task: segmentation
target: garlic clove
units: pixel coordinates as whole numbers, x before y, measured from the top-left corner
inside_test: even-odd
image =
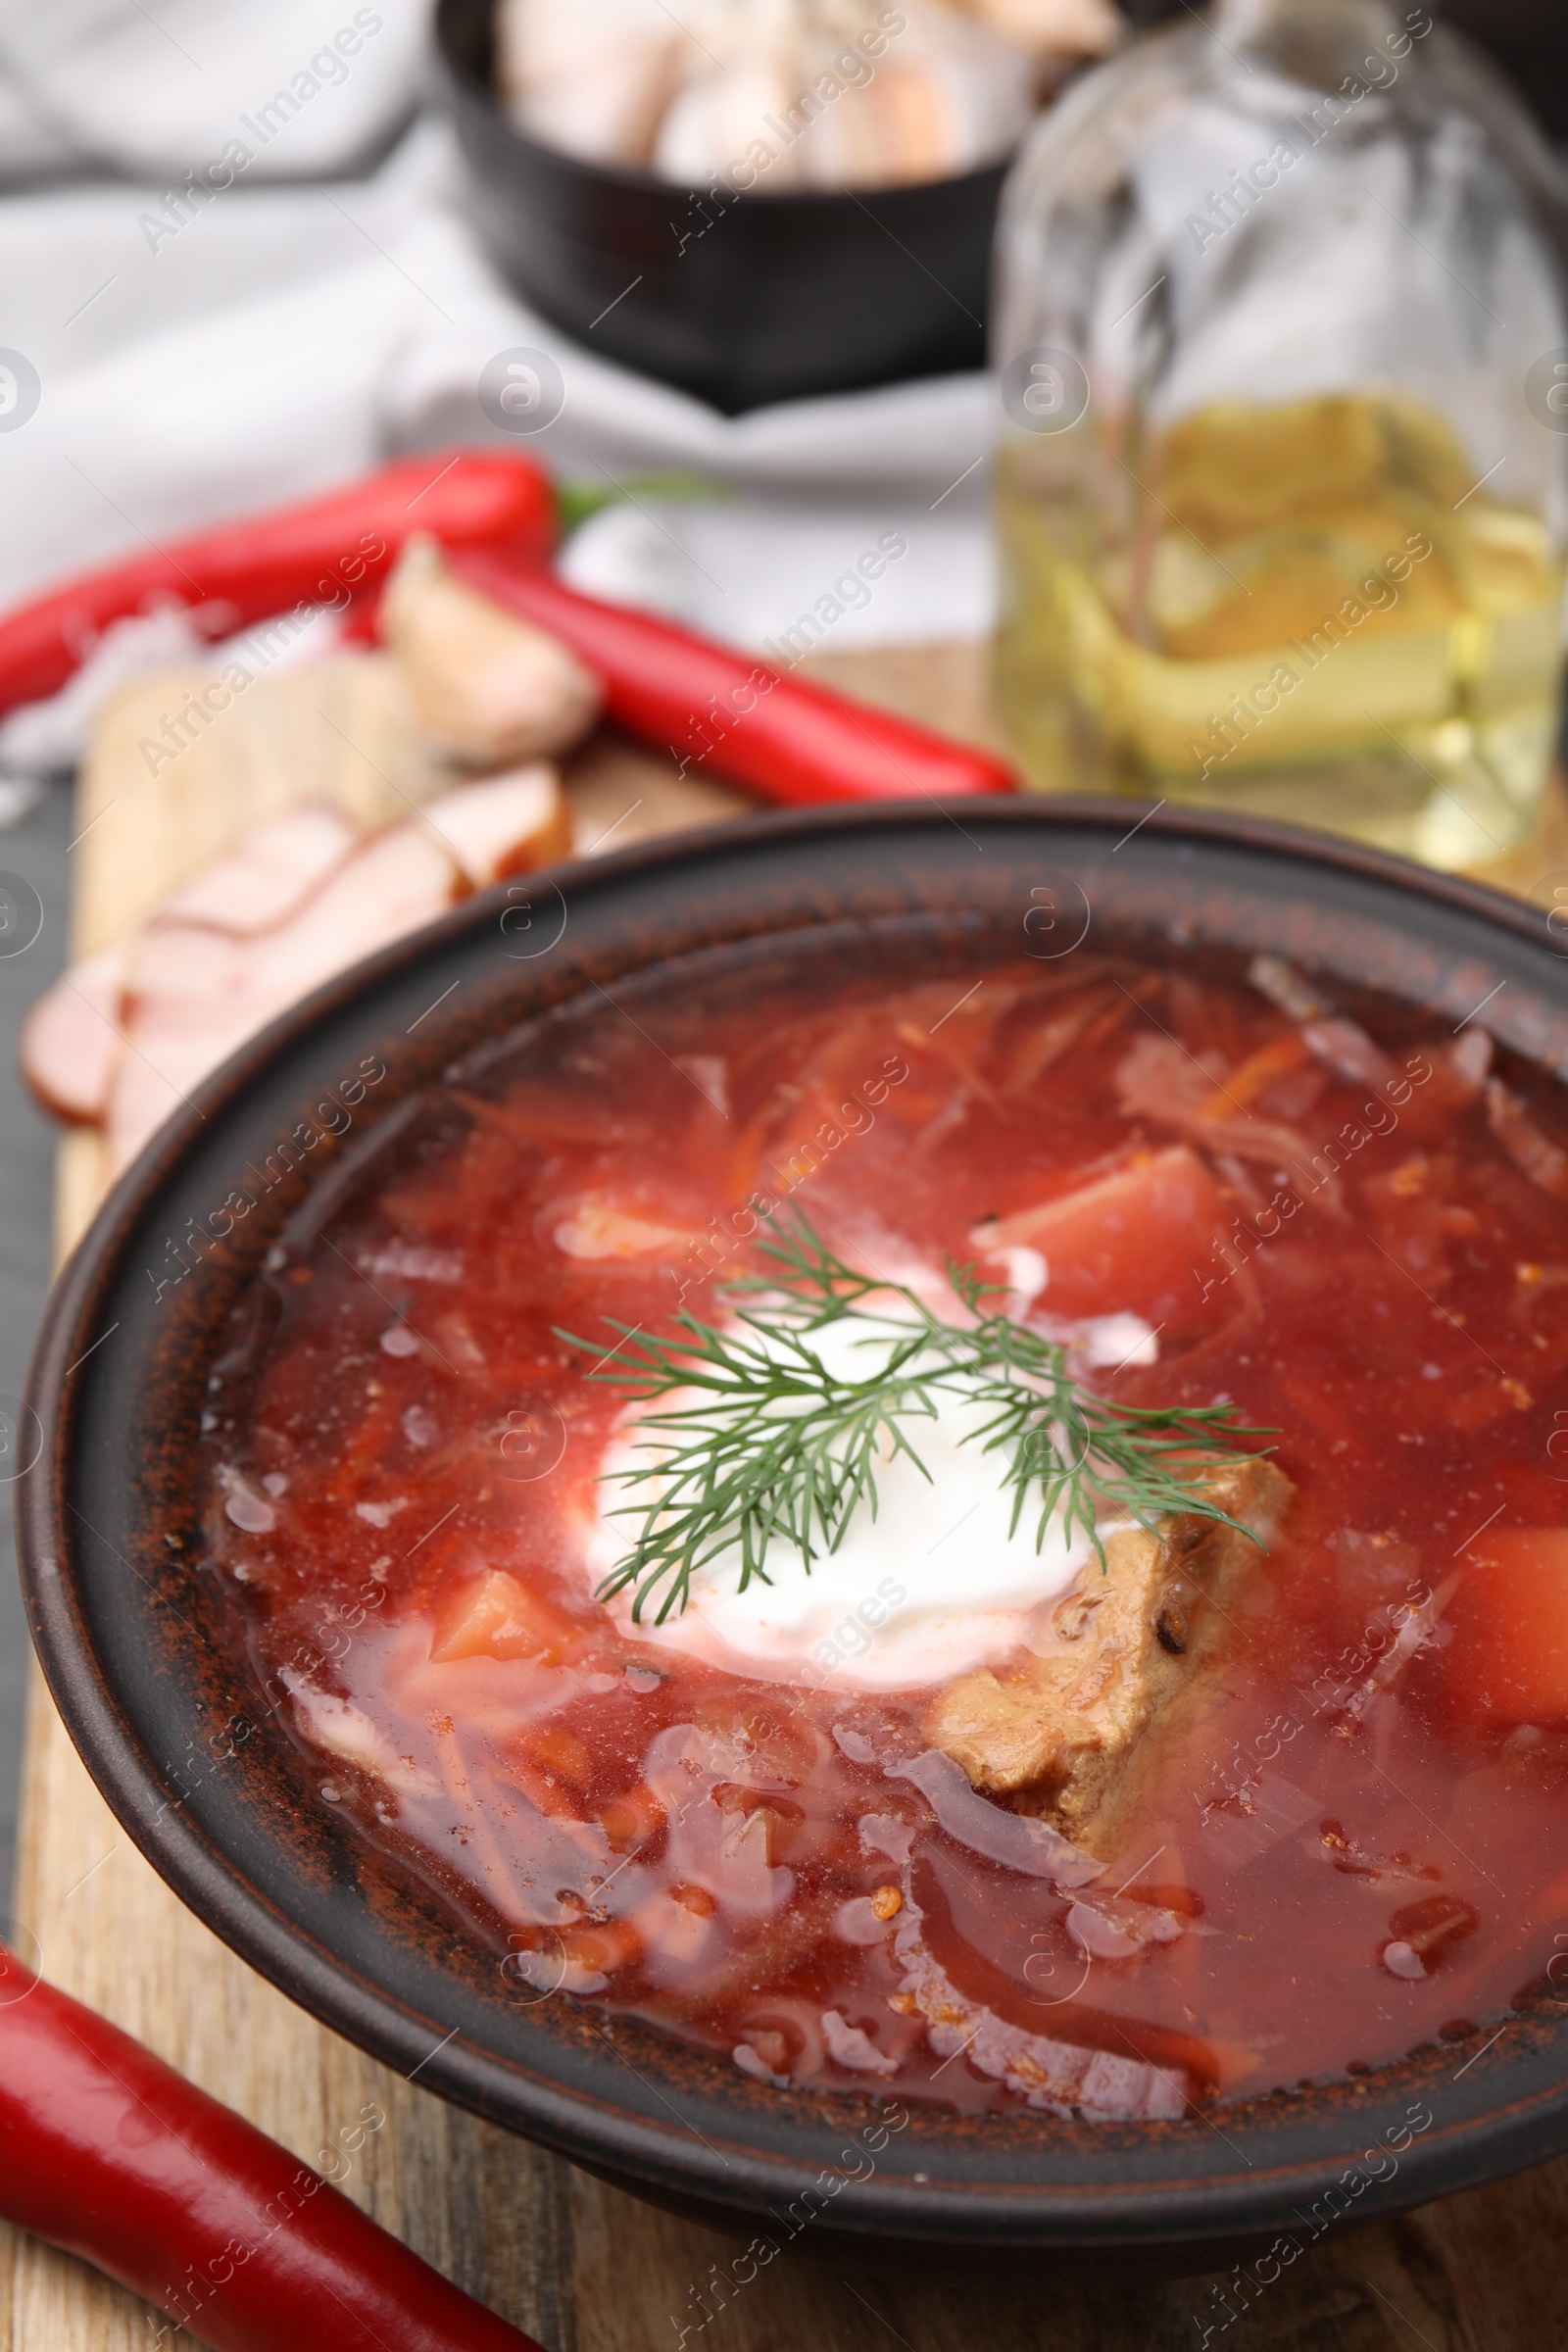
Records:
[[[661,122],[683,79],[706,61],[699,46],[658,0],[504,0],[496,15],[496,84],[504,106],[520,128],[561,151],[588,160],[633,168],[647,165]]]
[[[1126,23],[1111,0],[954,0],[1002,36],[1050,60],[1101,56],[1114,47],[1127,31]]]
[[[385,589],[380,622],[383,639],[394,656],[420,727],[448,756],[472,766],[526,760],[563,751],[581,739],[595,722],[602,701],[602,685],[557,638],[511,614],[450,573],[432,537],[418,533],[408,542]]]
[[[640,50],[612,61],[592,75],[574,74],[536,82],[511,111],[519,128],[545,145],[582,160],[633,169],[647,167],[677,81],[667,44],[660,49]]]
[[[969,171],[1001,159],[1015,145],[1035,114],[1037,66],[1034,58],[985,25],[945,6],[910,5],[908,51],[898,53],[896,74],[888,78],[887,94],[895,110],[904,158],[923,166],[900,175],[927,177]],[[937,162],[932,124],[939,107],[943,118],[941,161]],[[924,92],[913,87],[916,75],[924,77]],[[878,85],[874,79],[864,94],[872,97]]]
[[[664,119],[654,149],[653,167],[662,178],[687,186],[706,186],[716,173],[726,181],[734,168],[746,162],[759,172],[756,185],[770,192],[802,182],[796,149],[786,144],[790,109],[798,101],[777,52],[740,57],[696,78],[676,97]]]
[[[952,100],[941,74],[927,64],[886,67],[874,84],[847,95],[833,114],[813,127],[814,150],[810,159],[813,182],[824,187],[886,186],[949,177],[959,169],[960,144]]]
[[[953,176],[998,159],[1013,146],[1034,113],[1037,67],[1034,58],[982,24],[933,0],[905,0],[905,25],[873,63],[837,40],[800,43],[793,65],[801,95],[781,122],[792,123],[811,97],[815,117],[790,153],[800,182],[825,188],[906,184]]]

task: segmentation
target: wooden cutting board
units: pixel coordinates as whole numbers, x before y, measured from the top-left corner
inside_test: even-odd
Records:
[[[559,2352],[676,2352],[683,2328],[734,2352],[1147,2352],[1150,2347],[1394,2347],[1453,2352],[1531,2352],[1564,2341],[1560,2249],[1568,2233],[1568,2161],[1361,2231],[1329,2232],[1242,2311],[1217,2277],[1154,2285],[1054,2286],[1049,2296],[988,2285],[983,2267],[952,2285],[858,2269],[801,2241],[729,2305],[698,2299],[736,2250],[729,2239],[657,2212],[398,2079],[320,2027],[234,1957],[171,1894],[106,1810],[36,1678],[31,1698],[15,1916],[38,1940],[45,1975],[104,2012],[309,2162],[371,2100],[389,2119],[360,2152],[345,2190],[458,2282]],[[394,815],[437,786],[388,723],[372,671],[356,665],[277,683],[273,751],[232,750],[215,732],[204,755],[149,774],[137,748],[144,709],[132,696],[101,733],[81,779],[74,911],[78,952],[111,940],[175,881],[282,801],[325,792],[370,819]],[[0,2229],[0,2352],[149,2352],[162,2320],[81,2265]],[[740,795],[678,778],[668,764],[605,735],[572,760],[568,779],[579,848],[607,847],[744,809]],[[995,740],[980,648],[958,645],[827,658],[809,665],[822,677],[970,735]],[[58,1239],[63,1255],[89,1219],[104,1174],[91,1140],[62,1147]],[[1558,792],[1539,840],[1485,877],[1520,893],[1568,864],[1568,803]],[[146,694],[153,720],[172,704],[164,681]]]

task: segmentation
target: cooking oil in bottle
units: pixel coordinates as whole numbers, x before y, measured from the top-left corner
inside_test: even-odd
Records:
[[[1538,512],[1497,502],[1478,483],[1445,419],[1397,390],[1279,403],[1212,402],[1124,457],[1089,426],[1008,446],[998,482],[1004,584],[998,679],[1005,717],[1031,774],[1039,783],[1201,803],[1329,827],[1447,866],[1480,862],[1513,845],[1532,826],[1554,748],[1562,654],[1563,561]]]
[[[1002,578],[996,682],[1003,714],[1034,786],[1199,803],[1328,828],[1449,868],[1493,860],[1534,830],[1549,778],[1558,720],[1568,504],[1568,206],[1549,155],[1504,85],[1424,11],[1370,0],[1218,0],[1203,23],[1191,11],[1085,77],[1032,134],[1010,175],[1000,227],[995,344],[1003,410],[996,479]]]

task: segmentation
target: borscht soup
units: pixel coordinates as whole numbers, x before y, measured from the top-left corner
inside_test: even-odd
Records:
[[[315,1800],[433,1887],[517,2001],[638,2016],[779,2090],[892,2090],[966,2108],[1156,2120],[1375,2067],[1501,2016],[1568,1945],[1568,1446],[1553,1403],[1568,1356],[1568,1133],[1547,1079],[1497,1049],[1485,1027],[1360,1002],[1266,956],[1246,966],[1098,951],[955,963],[890,939],[719,949],[584,993],[486,1044],[399,1108],[337,1180],[308,1196],[235,1307],[202,1418],[211,1564],[239,1601],[256,1675],[311,1764]]]

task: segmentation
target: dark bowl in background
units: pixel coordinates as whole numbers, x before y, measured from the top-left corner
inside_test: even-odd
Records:
[[[438,74],[467,170],[473,223],[498,269],[540,314],[609,359],[681,388],[729,416],[776,402],[979,368],[984,366],[991,246],[1005,164],[939,181],[851,192],[748,192],[730,199],[564,155],[525,135],[502,112],[493,88],[493,0],[439,0],[435,22]]]
[[[357,968],[293,1011],[213,1077],[120,1182],[55,1288],[29,1379],[37,1460],[19,1484],[19,1542],[30,1622],[52,1691],[95,1780],[129,1836],[181,1897],[251,1965],[331,2028],[444,2096],[637,2192],[749,2235],[787,2208],[880,2114],[879,2094],[775,2090],[644,2024],[619,2017],[609,2039],[593,2007],[516,1986],[429,1888],[320,1802],[312,1766],[270,1713],[223,1589],[201,1565],[196,1436],[213,1357],[231,1344],[228,1311],[302,1200],[323,1215],[371,1149],[456,1058],[516,1023],[601,986],[616,995],[678,958],[692,988],[754,941],[831,972],[918,956],[929,973],[1030,947],[1043,887],[1087,912],[1094,942],[1233,971],[1262,948],[1297,960],[1349,1006],[1417,1006],[1452,1026],[1483,999],[1502,1050],[1559,1067],[1568,1054],[1568,966],[1540,910],[1361,849],[1261,823],[1156,808],[1129,834],[1126,803],[967,801],[953,820],[925,804],[775,815],[667,840],[536,878],[528,908],[490,893]],[[830,2252],[1199,2271],[1293,2230],[1330,2188],[1362,2220],[1466,2188],[1568,2148],[1568,1985],[1521,1985],[1505,2036],[1481,2026],[1363,2077],[1227,2105],[1221,2119],[1140,2125],[954,2111],[916,2099],[875,2164],[819,2214],[809,2238]],[[262,1194],[259,1171],[328,1086],[369,1054],[387,1066],[347,1131]],[[260,1198],[227,1238],[175,1258],[170,1237],[205,1228],[243,1177]]]

